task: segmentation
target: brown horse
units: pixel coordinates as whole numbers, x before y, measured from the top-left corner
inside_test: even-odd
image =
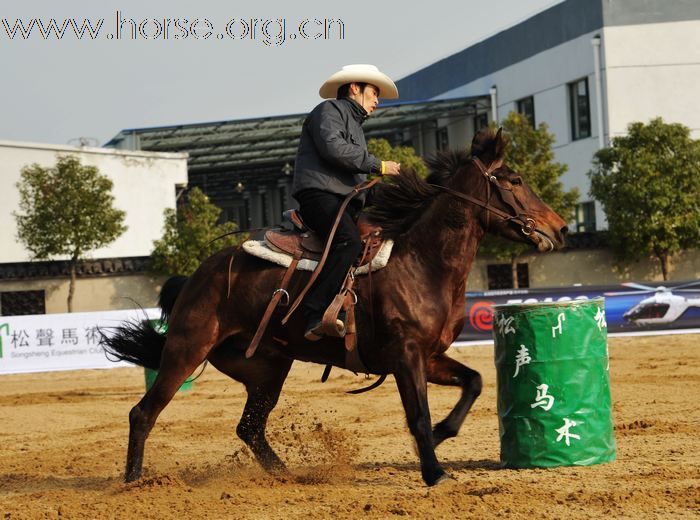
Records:
[[[463,327],[465,286],[479,243],[487,230],[518,242],[531,242],[542,252],[563,246],[566,223],[533,193],[518,174],[503,164],[505,143],[500,132],[488,131],[475,135],[471,151],[442,153],[429,162],[432,173],[427,182],[408,172],[377,188],[368,212],[371,219],[383,226],[383,235],[395,241],[389,265],[372,275],[371,287],[366,277],[359,277],[356,286],[359,297],[357,305],[358,347],[368,370],[375,374],[394,374],[410,430],[416,440],[423,480],[433,486],[446,476],[435,455],[435,447],[447,438],[456,436],[482,386],[481,375],[444,354]],[[313,343],[303,340],[303,320],[295,314],[287,325],[288,345],[265,338],[254,356],[248,360],[243,354],[285,269],[231,248],[209,257],[183,285],[171,280],[161,292],[161,306],[168,317],[169,330],[165,339],[143,324],[124,327],[104,345],[116,357],[160,370],[153,386],[130,412],[130,431],[125,478],[128,482],[141,477],[145,441],[158,416],[181,385],[200,363],[208,359],[216,368],[245,385],[249,396],[236,432],[266,470],[284,471],[285,466],[265,439],[267,418],[275,405],[294,359],[345,367],[344,341],[331,338]],[[427,396],[427,382],[461,387],[461,397],[447,417],[432,428]],[[302,288],[309,274],[297,273],[289,291],[292,296]]]

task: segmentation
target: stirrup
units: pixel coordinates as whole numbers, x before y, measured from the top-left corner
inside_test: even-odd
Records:
[[[341,338],[345,336],[346,330],[345,322],[338,318],[336,320],[336,329],[328,331],[321,320],[315,325],[307,330],[304,334],[304,338],[309,341],[317,341],[325,337],[336,337]]]

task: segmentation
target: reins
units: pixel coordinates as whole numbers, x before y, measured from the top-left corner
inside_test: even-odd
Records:
[[[484,201],[444,186],[429,183],[429,185],[456,197],[484,208],[487,212],[487,229],[489,224],[489,215],[492,213],[503,219],[519,224],[524,235],[531,235],[535,229],[535,221],[519,211],[517,206],[523,207],[511,190],[501,187],[493,173],[503,165],[502,159],[494,161],[487,169],[479,157],[473,156],[472,159],[486,179],[487,183],[487,200]],[[378,177],[370,181],[366,181],[354,187],[352,191],[346,196],[339,210],[332,228],[326,242],[322,256],[306,285],[297,297],[282,320],[281,324],[286,324],[291,316],[301,303],[303,299],[319,275],[327,259],[331,245],[341,219],[350,201],[360,192],[368,189],[375,185],[381,179]],[[491,192],[491,183],[499,189],[502,201],[514,211],[512,215],[490,204]]]
[[[489,228],[489,220],[490,212],[502,218],[520,225],[522,233],[529,236],[535,229],[535,221],[523,213],[519,212],[517,206],[523,207],[517,198],[513,195],[512,190],[506,189],[499,185],[493,172],[502,166],[503,160],[494,161],[487,169],[478,157],[475,156],[471,158],[486,179],[487,183],[487,200],[483,201],[474,197],[441,185],[429,183],[429,185],[456,197],[484,208],[487,212],[487,220],[486,227]],[[502,201],[513,210],[514,214],[510,214],[489,204],[491,196],[491,184],[493,184],[498,188]]]

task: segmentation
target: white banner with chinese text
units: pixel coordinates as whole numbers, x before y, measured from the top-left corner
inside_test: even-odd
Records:
[[[100,332],[109,335],[114,329],[125,321],[138,321],[148,319],[158,319],[159,309],[138,309],[133,310],[18,316],[0,316],[0,374],[8,374],[64,370],[110,368],[130,365],[124,362],[113,362],[109,360],[100,344]]]

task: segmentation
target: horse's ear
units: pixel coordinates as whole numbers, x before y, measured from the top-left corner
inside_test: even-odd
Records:
[[[479,158],[483,159],[488,150],[489,139],[488,136],[488,130],[481,130],[476,132],[472,140],[470,154]]]
[[[508,142],[507,138],[502,133],[503,128],[499,127],[494,140],[494,155],[495,159],[500,160],[504,159],[506,149]]]
[[[505,151],[507,141],[502,134],[502,127],[497,132],[493,128],[489,128],[477,132],[473,139],[471,147],[471,155],[479,157],[485,164],[489,164],[494,161],[503,158]]]

